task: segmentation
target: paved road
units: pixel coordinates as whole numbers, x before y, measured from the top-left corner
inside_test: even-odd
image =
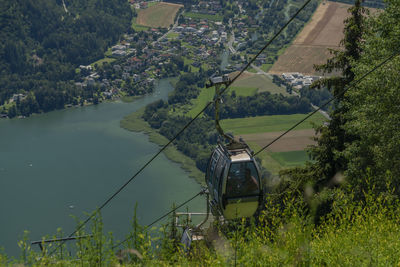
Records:
[[[323,110],[319,110],[319,114],[320,113],[326,118],[329,120],[331,120],[331,118],[327,112]],[[318,106],[314,105],[311,103],[312,108],[316,110],[316,109],[320,108]]]
[[[251,64],[251,67],[255,69],[257,72],[257,74],[262,74],[266,76],[271,79],[273,78],[272,75],[267,73],[260,68],[253,64]]]

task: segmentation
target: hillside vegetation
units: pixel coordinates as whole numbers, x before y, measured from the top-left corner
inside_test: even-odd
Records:
[[[74,86],[75,70],[79,65],[87,65],[103,57],[108,47],[117,42],[121,35],[129,29],[131,18],[131,10],[126,0],[105,1],[101,0],[91,0],[87,1],[71,0],[65,1],[65,9],[62,1],[30,0],[0,0],[0,7],[0,37],[2,41],[0,45],[0,107],[15,94],[20,93],[27,95],[23,107],[7,106],[13,112],[8,112],[10,118],[17,114],[26,115],[33,113],[44,112],[60,108],[64,108],[64,104],[72,103],[72,99],[80,97],[87,97],[85,91]],[[0,110],[0,113],[7,113],[6,110]]]

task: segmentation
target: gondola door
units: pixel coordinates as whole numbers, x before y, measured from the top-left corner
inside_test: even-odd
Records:
[[[219,186],[220,180],[224,180],[222,176],[224,172],[224,168],[227,161],[226,157],[223,155],[222,154],[219,158],[214,174],[213,181],[213,193],[215,202],[218,204],[221,193],[219,191]]]
[[[235,162],[230,165],[226,180],[226,188],[221,199],[223,215],[227,220],[244,217],[252,217],[257,210],[260,204],[260,195],[262,194],[260,180],[256,165],[251,161],[246,161],[242,162]]]

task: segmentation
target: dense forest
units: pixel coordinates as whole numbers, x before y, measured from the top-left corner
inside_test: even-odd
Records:
[[[37,0],[0,0],[0,22],[1,28],[0,37],[3,41],[0,45],[0,105],[2,105],[15,94],[29,95],[22,102],[10,107],[9,114],[10,118],[17,113],[24,115],[28,115],[33,112],[47,111],[63,107],[65,104],[72,103],[72,99],[87,97],[87,93],[75,87],[74,82],[77,67],[82,64],[86,65],[98,59],[103,57],[105,50],[120,39],[121,34],[129,31],[132,13],[127,1],[121,0],[110,1],[96,0],[83,1],[77,0],[59,0],[55,1]]]

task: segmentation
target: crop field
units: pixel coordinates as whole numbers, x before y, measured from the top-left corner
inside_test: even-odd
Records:
[[[269,71],[271,73],[280,74],[284,72],[300,72],[306,74],[318,74],[313,70],[313,65],[325,63],[327,59],[331,56],[328,50],[328,48],[338,49],[340,41],[343,37],[344,24],[343,22],[348,16],[347,9],[351,6],[347,4],[327,1],[320,4],[310,21],[298,35],[291,45],[278,59]]]
[[[262,116],[252,117],[233,119],[225,119],[221,121],[221,126],[225,129],[235,134],[262,134],[272,132],[277,132],[284,131],[288,129],[307,115],[305,114],[293,114],[291,115],[282,115]],[[320,114],[321,113],[317,113],[294,129],[297,130],[312,129],[312,123],[320,125],[327,119]]]
[[[303,165],[309,158],[306,152],[307,151],[302,150],[301,151],[297,151],[279,152],[275,152],[271,153],[271,157],[278,162],[281,166],[288,167],[293,167],[301,165]]]
[[[159,27],[166,28],[170,26],[170,25],[174,23],[174,19],[179,9],[184,6],[177,4],[162,2],[139,11],[136,20],[136,24],[151,27]]]
[[[319,113],[317,113],[263,151],[257,156],[260,158],[262,166],[276,176],[281,169],[302,165],[309,159],[304,149],[308,146],[316,143],[313,139],[315,132],[311,125],[315,124],[320,125],[327,120]],[[234,119],[226,119],[221,121],[221,125],[225,132],[230,132],[239,137],[243,138],[255,152],[267,145],[276,138],[306,116],[306,114],[295,114],[291,115],[281,115],[263,116]]]
[[[267,151],[274,152],[280,152],[299,151],[303,150],[308,146],[316,143],[311,139],[316,135],[313,129],[306,129],[304,130],[295,130],[290,132],[284,136],[267,148]],[[280,131],[278,132],[269,132],[253,134],[247,134],[239,135],[244,138],[244,140],[258,144],[261,148],[267,145],[277,137],[281,135],[285,131]]]

